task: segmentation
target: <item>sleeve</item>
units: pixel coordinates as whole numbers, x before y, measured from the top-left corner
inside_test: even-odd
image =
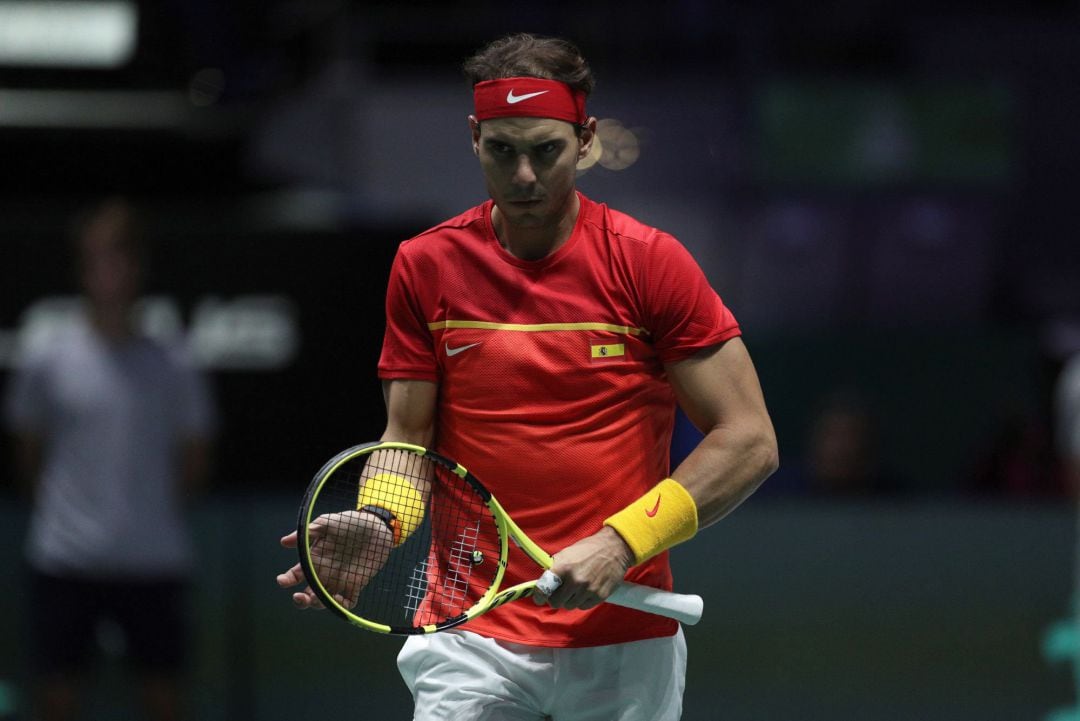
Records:
[[[741,331],[734,316],[711,286],[700,267],[683,245],[670,235],[658,233],[647,246],[640,281],[646,322],[661,362],[668,363],[684,359],[703,349],[740,335]]]
[[[12,432],[21,433],[44,434],[47,430],[49,401],[48,367],[41,356],[27,358],[21,361],[9,379],[4,396],[3,411],[4,425]]]
[[[438,381],[438,370],[431,332],[417,295],[418,287],[416,273],[403,250],[404,244],[395,257],[388,282],[386,302],[386,328],[378,368],[379,377],[384,380],[399,379]]]

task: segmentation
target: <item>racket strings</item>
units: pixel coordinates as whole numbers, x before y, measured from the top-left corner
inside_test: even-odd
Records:
[[[450,606],[462,606],[467,596],[473,569],[476,558],[476,553],[481,553],[479,546],[480,527],[478,522],[473,528],[463,528],[451,547],[447,571],[445,575],[444,590],[446,601]]]
[[[411,623],[414,615],[419,609],[421,603],[426,596],[428,587],[428,560],[426,558],[415,566],[405,590],[405,601],[404,608],[406,615],[402,621]]]
[[[482,497],[471,485],[433,460],[403,449],[380,449],[351,460],[335,469],[325,480],[312,502],[311,518],[325,523],[328,530],[310,545],[311,565],[324,589],[353,614],[366,620],[400,629],[439,624],[466,613],[496,580],[501,555],[498,529]],[[360,510],[361,500],[374,500],[382,508],[415,508],[417,495],[409,489],[421,489],[425,498],[423,513],[411,535],[396,547],[386,521],[373,513]],[[377,484],[377,492],[364,492],[365,484]],[[399,480],[409,483],[409,488],[399,486]]]

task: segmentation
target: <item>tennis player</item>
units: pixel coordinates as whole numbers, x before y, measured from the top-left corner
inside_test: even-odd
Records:
[[[568,721],[656,721],[680,717],[686,664],[685,638],[674,620],[602,603],[622,579],[671,590],[668,550],[723,517],[743,501],[778,466],[774,432],[739,327],[692,257],[675,238],[582,195],[575,187],[576,167],[593,146],[597,123],[584,107],[594,80],[578,49],[562,40],[521,34],[494,41],[464,64],[476,104],[468,126],[491,199],[403,243],[392,266],[387,297],[387,325],[379,368],[389,414],[384,439],[432,446],[461,461],[486,482],[515,520],[542,548],[557,549],[553,570],[563,581],[558,590],[531,603],[510,603],[449,632],[408,638],[398,658],[399,668],[415,699],[415,719],[516,719]],[[676,402],[706,435],[673,473],[668,465]],[[512,555],[504,586],[535,578],[535,564]],[[303,582],[295,567],[277,578],[282,587]],[[309,591],[293,595],[300,608],[318,605]]]

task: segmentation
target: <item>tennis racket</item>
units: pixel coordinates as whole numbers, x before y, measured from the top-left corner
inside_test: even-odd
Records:
[[[325,607],[350,623],[378,633],[404,635],[432,633],[452,628],[506,603],[531,596],[539,583],[548,596],[560,582],[549,570],[554,560],[522,531],[483,484],[462,465],[423,447],[398,442],[379,442],[350,447],[332,458],[317,472],[306,492],[298,516],[297,538],[300,566],[312,591]],[[704,603],[699,596],[677,594],[624,581],[606,602],[673,618],[689,625],[699,621]],[[383,504],[407,509],[422,500],[422,512],[404,523],[377,508],[362,505],[365,487],[390,476],[408,481],[407,495]],[[501,588],[511,540],[544,571],[540,579]],[[388,493],[384,483],[379,492]]]

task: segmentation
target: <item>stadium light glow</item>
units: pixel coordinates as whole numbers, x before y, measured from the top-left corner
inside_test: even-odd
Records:
[[[122,0],[96,0],[80,2],[64,2],[53,0],[0,0],[0,65],[89,68],[114,68],[126,64],[134,54],[137,40],[138,11],[134,3]]]
[[[603,139],[603,149],[598,161],[601,166],[609,170],[619,171],[627,169],[637,161],[640,155],[640,146],[638,138],[632,130],[625,127],[616,119],[598,121],[597,135]]]
[[[578,163],[577,170],[580,175],[598,164],[608,170],[617,171],[625,170],[635,163],[640,156],[640,142],[635,132],[623,126],[620,120],[609,118],[598,120],[596,134],[589,154]]]

